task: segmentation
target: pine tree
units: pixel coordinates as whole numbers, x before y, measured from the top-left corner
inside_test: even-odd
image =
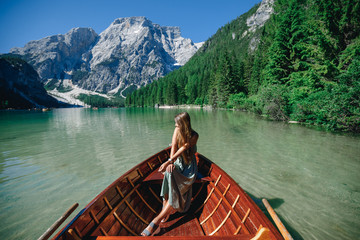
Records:
[[[284,83],[288,80],[288,76],[291,70],[290,55],[291,49],[289,45],[290,38],[291,38],[289,26],[291,26],[291,13],[290,8],[282,17],[280,20],[279,27],[276,33],[273,44],[270,48],[269,55],[269,60],[268,64],[266,68],[266,78],[268,82],[272,84],[279,83]]]
[[[167,85],[166,90],[165,100],[166,104],[171,105],[173,105],[177,103],[178,101],[178,96],[177,87],[174,81],[169,81]]]

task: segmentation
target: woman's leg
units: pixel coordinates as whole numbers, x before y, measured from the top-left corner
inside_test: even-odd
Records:
[[[168,194],[166,194],[165,196],[164,194],[163,201],[163,208],[164,210],[165,206],[168,201]]]
[[[170,214],[173,209],[171,205],[166,201],[164,206],[162,210],[159,215],[152,220],[152,224],[153,223],[158,226],[163,218],[164,218],[169,214]],[[152,234],[156,229],[153,229],[150,225],[148,226],[147,226],[146,230]],[[145,236],[144,231],[141,235]]]
[[[171,205],[170,205],[168,201],[166,201],[164,206],[162,210],[158,216],[153,219],[153,222],[156,224],[160,223],[160,221],[164,218],[169,214],[170,214],[173,209]]]
[[[163,208],[162,208],[163,210],[168,203],[168,194],[166,194],[163,199]],[[162,222],[166,222],[170,214],[168,214],[168,215],[164,217],[161,221]]]

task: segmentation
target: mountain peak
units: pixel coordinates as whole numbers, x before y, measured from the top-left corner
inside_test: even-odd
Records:
[[[91,91],[108,92],[113,92],[117,89],[126,89],[129,85],[141,86],[151,82],[184,64],[192,57],[200,46],[194,44],[191,40],[182,37],[179,27],[165,27],[155,24],[144,16],[137,17],[127,17],[114,19],[110,26],[98,35],[90,28],[73,28],[68,33],[56,35],[30,42],[23,48],[14,48],[10,52],[25,56],[39,74],[44,83],[49,79],[70,80],[77,86]]]
[[[128,17],[118,18],[113,21],[111,25],[115,25],[127,23],[132,24],[144,22],[152,22],[145,17],[143,16],[138,16],[136,17]]]

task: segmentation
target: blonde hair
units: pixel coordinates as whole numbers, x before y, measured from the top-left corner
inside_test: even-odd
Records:
[[[183,112],[178,114],[175,116],[175,121],[177,124],[180,130],[178,135],[177,136],[177,142],[178,148],[183,147],[186,143],[190,144],[190,140],[192,136],[193,131],[191,127],[191,122],[189,114],[187,112]],[[182,153],[183,160],[184,160],[186,164],[189,164],[191,160],[190,157],[190,148],[189,148]]]

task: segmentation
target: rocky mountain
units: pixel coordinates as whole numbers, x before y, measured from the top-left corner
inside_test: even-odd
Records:
[[[260,35],[256,33],[256,29],[257,30],[264,26],[274,12],[274,0],[263,0],[260,5],[256,11],[256,12],[246,19],[246,25],[249,28],[242,33],[242,38],[243,38],[249,34],[249,35],[253,34],[249,45],[249,49],[252,51],[256,50],[257,47],[260,41]]]
[[[58,79],[63,79],[66,77],[66,73],[76,69],[80,69],[86,66],[87,59],[85,58],[86,54],[95,43],[99,36],[91,28],[74,28],[64,35],[61,34],[47,37],[39,40],[31,41],[22,48],[14,48],[10,50],[10,53],[23,56],[35,69],[38,73],[42,81],[45,82],[49,79],[53,78]]]
[[[66,79],[70,86],[101,93],[110,93],[122,95],[122,92],[130,86],[133,88],[145,85],[183,65],[195,54],[201,44],[195,44],[189,39],[182,38],[179,27],[164,27],[153,23],[145,17],[117,18],[108,28],[98,35],[90,28],[75,28],[63,35],[56,35],[27,43],[23,48],[14,48],[9,52],[23,56],[35,69],[44,83],[57,81],[56,86],[61,86]]]
[[[0,109],[14,108],[18,109],[31,108],[41,108],[65,106],[65,104],[61,104],[54,98],[48,95],[43,85],[39,80],[39,76],[32,66],[25,61],[15,56],[0,56]]]

